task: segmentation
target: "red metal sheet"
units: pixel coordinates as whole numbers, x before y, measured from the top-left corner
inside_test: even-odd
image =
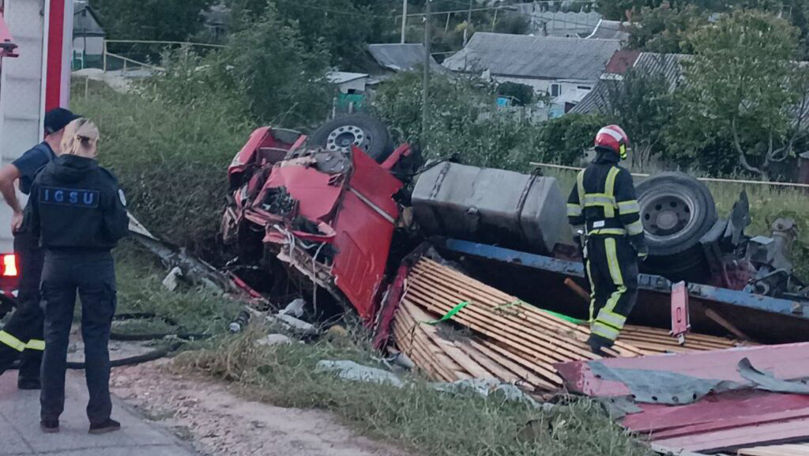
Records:
[[[295,165],[274,167],[270,176],[253,205],[260,208],[264,199],[264,194],[269,190],[274,188],[285,187],[292,197],[299,202],[298,214],[312,221],[327,221],[336,208],[338,199],[343,191],[342,185],[331,185],[333,175],[321,172],[314,167]]]
[[[639,404],[643,412],[627,415],[621,423],[627,428],[638,433],[654,433],[655,437],[674,436],[732,427],[787,418],[809,416],[809,395],[779,394],[759,391],[748,390],[707,396],[696,403],[679,406],[669,406],[653,404]],[[785,414],[779,418],[778,414]]]
[[[685,354],[648,356],[632,358],[617,358],[586,362],[582,361],[557,365],[557,369],[571,391],[597,397],[608,397],[628,394],[628,390],[622,383],[602,380],[594,375],[588,366],[589,362],[600,362],[610,368],[619,368],[671,372],[706,379],[725,380],[746,383],[737,370],[738,362],[743,358],[747,357],[758,370],[771,372],[778,379],[792,379],[809,377],[809,343],[790,344],[739,348]]]
[[[672,449],[679,450],[709,452],[734,449],[748,446],[781,443],[803,440],[809,437],[809,418],[799,418],[772,423],[757,424],[718,431],[657,440],[656,444]]]

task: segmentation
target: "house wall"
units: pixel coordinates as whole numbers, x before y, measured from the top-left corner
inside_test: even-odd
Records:
[[[74,52],[80,52],[85,51],[86,55],[103,55],[103,49],[104,37],[73,37],[73,48]],[[86,51],[85,48],[85,42],[86,44]]]
[[[596,81],[576,81],[512,77],[492,75],[492,78],[498,82],[511,82],[523,84],[531,86],[537,94],[551,93],[552,85],[555,84],[559,85],[560,89],[559,97],[571,102],[579,102],[586,94],[590,92],[595,85]]]

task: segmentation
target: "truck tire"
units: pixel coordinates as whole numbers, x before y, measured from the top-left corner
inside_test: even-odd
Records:
[[[637,189],[641,220],[643,224],[650,257],[678,257],[684,263],[698,262],[694,255],[701,256],[700,238],[709,231],[717,219],[716,207],[710,191],[704,184],[690,176],[677,172],[668,172],[650,177],[639,184]]]
[[[394,148],[391,137],[386,127],[381,121],[364,114],[354,114],[336,118],[318,127],[309,137],[311,144],[322,147],[328,150],[347,150],[351,145],[355,145],[364,151],[369,156],[379,163],[383,162],[392,152]]]

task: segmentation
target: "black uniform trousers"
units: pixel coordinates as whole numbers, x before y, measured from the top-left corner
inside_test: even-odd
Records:
[[[604,345],[609,346],[616,340],[637,300],[638,272],[637,253],[625,236],[599,235],[590,235],[587,240],[587,250],[586,267],[591,287],[591,296],[590,315],[591,333],[600,337]]]
[[[64,409],[66,358],[77,291],[82,304],[81,328],[84,345],[86,379],[89,395],[87,414],[91,424],[102,423],[110,418],[112,406],[109,389],[110,364],[108,346],[111,324],[116,305],[115,273],[113,257],[108,250],[98,251],[76,250],[64,251],[46,250],[41,289],[45,316],[45,337],[46,345],[42,367],[41,420],[57,420]]]
[[[41,306],[39,288],[41,274],[43,266],[43,252],[39,245],[38,237],[34,234],[26,232],[20,232],[14,234],[14,249],[19,261],[20,269],[20,280],[18,290],[18,307],[12,315],[0,334],[0,373],[9,368],[14,361],[21,358],[19,380],[39,380],[42,356],[44,348],[43,335],[43,322],[44,316]]]

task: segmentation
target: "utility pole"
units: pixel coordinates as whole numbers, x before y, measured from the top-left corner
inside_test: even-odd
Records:
[[[431,32],[430,28],[431,8],[432,0],[425,0],[424,31],[424,60],[422,96],[422,117],[421,140],[422,151],[426,151],[428,146],[427,135],[429,122],[428,117],[429,112],[428,105],[428,99],[431,56],[430,52],[431,46]]]
[[[408,3],[407,5],[407,0],[403,0],[403,11],[402,15],[401,36],[401,43],[404,44],[406,40],[406,31],[407,13]]]
[[[471,17],[473,2],[473,0],[469,0],[468,9],[467,15],[466,26],[464,29],[463,36],[463,46],[465,47],[468,41],[468,29],[471,25]]]

